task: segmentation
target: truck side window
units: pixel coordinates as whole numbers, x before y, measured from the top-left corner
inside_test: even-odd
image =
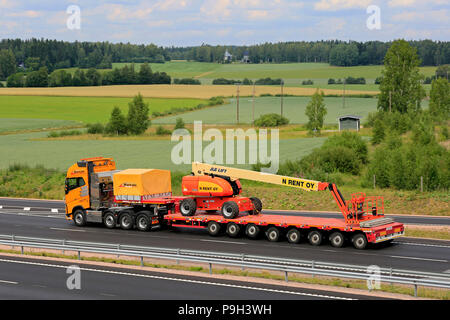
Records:
[[[69,191],[85,185],[85,182],[83,178],[67,178],[66,181],[66,192],[70,192]]]

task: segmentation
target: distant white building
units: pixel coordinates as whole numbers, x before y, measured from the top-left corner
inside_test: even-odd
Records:
[[[232,54],[229,53],[227,49],[224,55],[224,62],[226,63],[230,63],[232,60]]]

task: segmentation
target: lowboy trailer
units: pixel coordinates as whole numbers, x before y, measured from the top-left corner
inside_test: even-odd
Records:
[[[107,228],[137,229],[141,231],[151,230],[153,226],[176,228],[185,228],[206,229],[211,236],[216,236],[224,232],[231,237],[237,237],[244,233],[248,238],[256,239],[264,235],[270,241],[279,241],[285,238],[291,243],[297,243],[304,239],[316,246],[328,240],[333,247],[341,247],[350,241],[356,249],[365,249],[369,244],[390,241],[404,234],[404,225],[384,216],[383,197],[368,197],[363,193],[353,194],[350,201],[345,201],[335,184],[330,183],[200,163],[192,163],[192,175],[183,177],[182,184],[182,196],[172,196],[169,170],[139,169],[116,170],[114,161],[110,158],[84,158],[68,169],[66,181],[66,218],[81,227],[90,222],[103,223]],[[256,197],[249,198],[240,196],[242,190],[239,178],[286,186],[308,191],[330,191],[343,215],[343,219],[286,215],[262,214],[262,202]]]

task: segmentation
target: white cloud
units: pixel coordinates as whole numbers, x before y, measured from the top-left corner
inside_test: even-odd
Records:
[[[415,4],[416,0],[390,0],[388,3],[389,6],[392,7],[409,7]]]
[[[409,22],[424,21],[433,21],[433,23],[448,23],[448,10],[443,9],[441,10],[436,10],[424,11],[420,12],[414,11],[403,12],[393,16],[392,19],[395,21]]]
[[[362,8],[366,8],[374,1],[370,0],[322,0],[319,2],[315,3],[314,7],[316,10],[323,11],[333,11],[349,9]]]
[[[39,11],[29,10],[25,10],[27,11],[15,12],[6,15],[13,17],[19,17],[32,18],[36,18],[43,15],[43,13]]]

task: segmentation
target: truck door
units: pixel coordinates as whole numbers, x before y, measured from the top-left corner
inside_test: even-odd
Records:
[[[89,208],[89,190],[85,180],[83,177],[74,177],[72,178],[66,178],[65,185],[65,200],[67,207],[68,213],[71,213],[73,208],[77,206],[81,206],[86,209]]]

